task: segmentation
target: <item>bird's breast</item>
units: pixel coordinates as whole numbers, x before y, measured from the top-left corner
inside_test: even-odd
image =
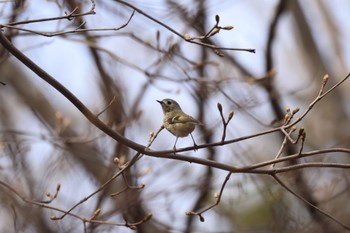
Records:
[[[171,124],[167,124],[167,128],[166,126],[165,128],[174,135],[178,137],[185,137],[192,133],[195,128],[195,124],[189,123],[175,123]]]

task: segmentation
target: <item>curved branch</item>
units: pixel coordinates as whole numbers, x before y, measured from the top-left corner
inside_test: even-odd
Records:
[[[145,147],[130,140],[124,137],[118,133],[114,131],[95,116],[76,96],[50,75],[42,69],[20,51],[5,37],[4,33],[0,29],[0,43],[12,54],[25,65],[35,73],[46,82],[52,86],[70,101],[89,121],[108,135],[119,142],[122,143],[139,152],[145,152]]]
[[[215,45],[197,41],[192,40],[191,38],[187,38],[187,37],[181,34],[169,26],[153,17],[148,14],[144,12],[140,9],[127,2],[120,0],[113,0],[124,5],[136,11],[149,19],[165,28],[184,40],[190,43],[193,43],[202,46],[210,48],[216,50],[224,50],[243,51],[248,52],[255,53],[255,49],[236,48],[220,47],[219,47]]]
[[[89,11],[82,13],[75,13],[77,12],[79,8],[77,7],[74,9],[68,14],[67,15],[67,12],[65,16],[52,17],[39,19],[29,20],[28,20],[13,22],[7,24],[5,25],[11,26],[27,24],[42,22],[58,20],[67,19],[67,20],[71,20],[74,18],[88,15],[92,15],[96,14],[95,9],[95,4],[93,0],[90,0],[92,5],[91,4],[91,8]]]
[[[321,209],[306,199],[295,192],[290,188],[279,178],[275,175],[272,175],[273,178],[285,189],[300,200],[307,204],[309,206],[316,210],[320,213],[329,218],[344,228],[348,230],[350,230],[350,226],[349,226],[342,222],[337,219],[330,214]]]

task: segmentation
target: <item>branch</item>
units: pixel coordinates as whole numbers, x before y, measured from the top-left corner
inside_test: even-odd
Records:
[[[273,69],[273,58],[272,53],[273,55],[273,48],[272,50],[274,40],[275,38],[278,24],[281,20],[280,21],[281,17],[285,11],[287,6],[288,1],[284,0],[280,0],[279,4],[277,5],[274,17],[270,25],[269,29],[268,36],[266,44],[266,66],[265,71],[267,72]]]
[[[131,8],[144,16],[149,19],[165,28],[184,40],[190,43],[193,43],[202,46],[210,48],[216,50],[227,50],[240,51],[244,51],[248,52],[255,53],[255,49],[234,48],[220,47],[216,46],[212,44],[208,44],[203,42],[195,41],[181,34],[169,26],[153,17],[146,13],[141,10],[133,5],[127,2],[120,0],[113,0],[120,3],[130,8]]]
[[[288,166],[279,168],[267,169],[266,172],[273,173],[275,174],[287,172],[304,168],[318,167],[323,168],[341,168],[348,169],[350,168],[350,164],[342,163],[334,163],[316,162],[308,163],[307,163],[292,165]]]
[[[224,141],[226,137],[226,133],[227,127],[232,118],[234,114],[234,113],[232,110],[229,114],[227,121],[225,119],[223,115],[222,109],[222,105],[219,103],[217,103],[217,107],[219,111],[223,125],[223,132],[221,140],[221,142],[225,142]]]
[[[71,20],[74,18],[83,16],[88,15],[92,15],[96,14],[95,9],[95,4],[94,0],[90,0],[91,4],[92,4],[90,10],[86,12],[76,14],[74,13],[80,9],[77,7],[73,9],[73,11],[68,14],[67,15],[67,12],[65,16],[54,17],[38,19],[21,21],[9,23],[5,25],[12,26],[26,24],[37,23],[39,22],[52,21],[64,19]],[[0,26],[2,26],[1,24]]]
[[[289,136],[290,138],[290,135],[297,129],[293,127],[288,133],[285,134],[287,135],[285,135],[279,150],[278,151],[275,157],[275,160],[279,158],[282,154],[285,147],[288,141],[289,140],[287,140]],[[272,168],[276,165],[274,162],[272,165],[271,163],[271,168]]]
[[[35,73],[46,82],[68,99],[72,103],[89,121],[108,135],[117,141],[139,152],[145,152],[145,147],[130,140],[124,137],[120,134],[114,131],[95,116],[79,99],[60,83],[45,71],[42,69],[20,51],[6,38],[0,29],[0,43],[12,54],[25,65]]]
[[[77,33],[89,32],[104,31],[117,31],[127,26],[131,20],[134,15],[135,11],[133,11],[127,22],[122,25],[118,27],[108,28],[79,28],[81,27],[85,24],[84,23],[77,28],[73,30],[66,31],[52,32],[43,32],[27,29],[14,26],[10,24],[0,24],[0,28],[4,27],[5,28],[13,29],[27,32],[43,36],[48,37],[61,36],[61,35]]]
[[[201,215],[205,212],[213,208],[219,204],[221,200],[222,195],[225,187],[232,174],[232,172],[229,172],[224,181],[222,185],[219,193],[217,197],[217,201],[213,204],[203,210],[198,212],[190,211],[186,211],[186,215],[188,216],[193,215],[198,215],[200,219],[201,222],[204,222],[205,220],[203,216]]]
[[[323,79],[318,96],[315,99],[309,106],[307,110],[295,121],[287,126],[287,128],[291,127],[295,125],[301,121],[311,110],[315,105],[327,95],[344,82],[350,77],[350,72],[347,76],[334,85],[327,91],[324,94],[324,89],[328,81],[329,77],[327,74],[323,77]]]
[[[126,222],[124,223],[119,223],[107,221],[100,220],[94,219],[100,214],[101,210],[100,209],[96,210],[94,214],[91,218],[88,218],[74,214],[58,208],[49,205],[44,202],[36,201],[30,199],[25,197],[22,195],[16,190],[9,185],[4,182],[0,180],[0,185],[11,191],[12,193],[26,203],[44,208],[49,209],[63,213],[75,218],[81,220],[85,227],[85,223],[96,223],[115,226],[125,226],[135,230],[137,226],[151,219],[152,215],[153,214],[148,214],[141,220],[137,222],[131,223]],[[56,220],[57,218],[58,217],[52,216],[51,217],[52,220]]]
[[[284,188],[289,192],[302,201],[313,208],[320,213],[324,215],[332,220],[344,228],[348,230],[350,230],[350,226],[347,225],[338,220],[334,217],[323,210],[319,208],[301,196],[288,187],[284,182],[275,175],[272,175],[273,178]]]
[[[129,168],[134,164],[136,163],[140,156],[140,153],[137,153],[130,161],[123,165],[122,169],[120,170],[108,180],[103,184],[95,191],[89,195],[85,197],[73,206],[67,211],[64,212],[60,217],[52,216],[51,219],[54,220],[59,220],[63,219],[66,215],[71,213],[72,209],[73,210],[80,205],[88,200],[96,194],[103,190],[105,187],[122,174],[125,170]]]

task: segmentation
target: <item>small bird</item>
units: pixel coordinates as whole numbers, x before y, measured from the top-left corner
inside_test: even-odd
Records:
[[[164,99],[161,101],[157,100],[161,105],[164,114],[163,125],[166,129],[176,137],[175,143],[173,148],[175,153],[176,149],[176,144],[179,137],[185,137],[190,134],[194,144],[195,149],[197,146],[191,133],[194,131],[196,125],[201,125],[202,123],[190,116],[183,112],[181,108],[178,103],[174,100],[170,99]]]

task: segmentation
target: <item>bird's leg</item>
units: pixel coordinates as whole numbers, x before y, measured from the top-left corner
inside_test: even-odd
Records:
[[[176,139],[173,147],[174,153],[175,155],[176,151],[176,144],[179,137],[176,137]]]
[[[197,151],[198,150],[197,145],[195,142],[195,141],[191,133],[190,134],[190,135],[193,141],[194,145],[194,151]]]

